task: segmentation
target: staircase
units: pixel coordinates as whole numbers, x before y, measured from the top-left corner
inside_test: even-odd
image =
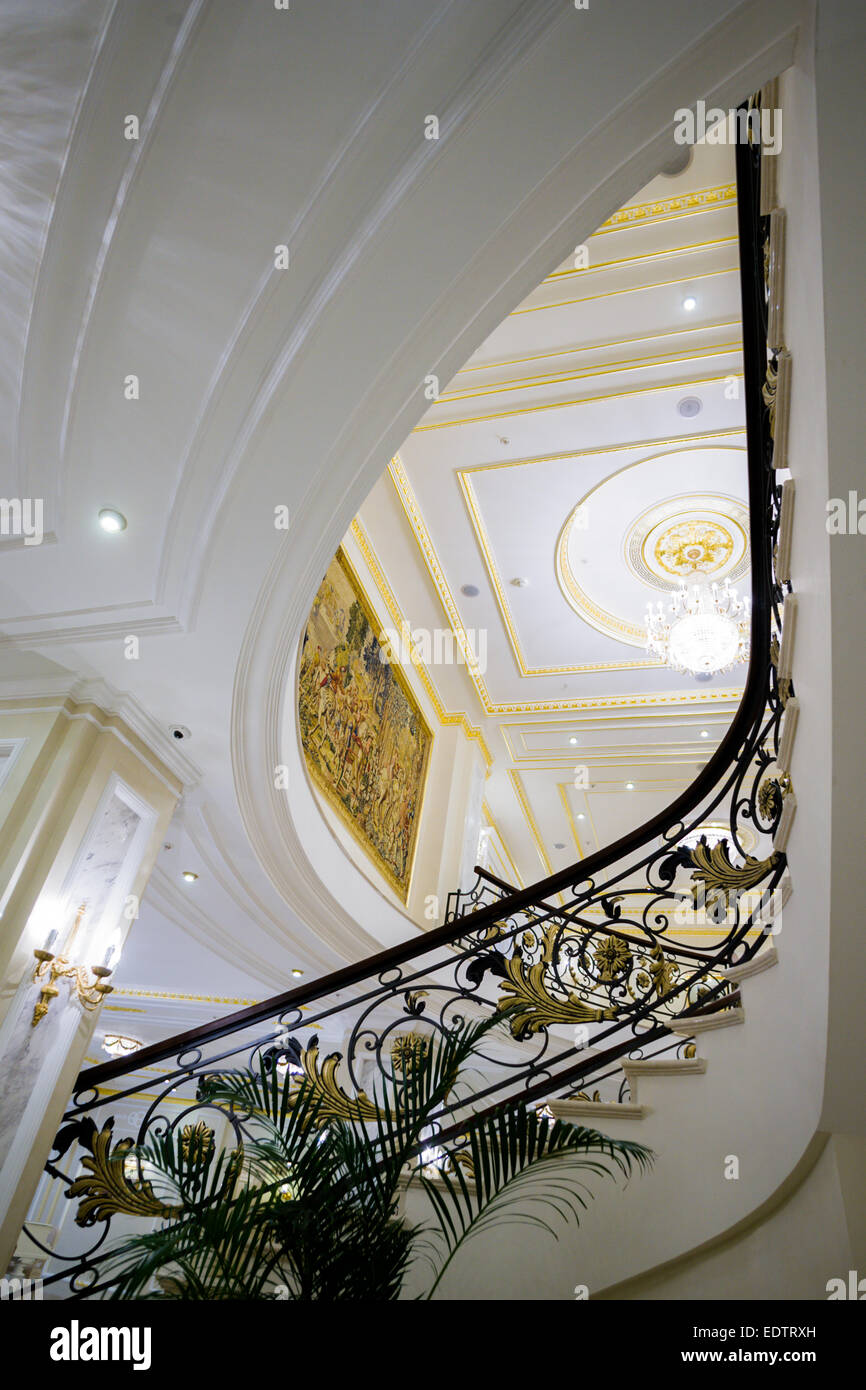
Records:
[[[702,1243],[729,1217],[736,1220],[768,1174],[751,1171],[750,1135],[773,1110],[766,1086],[756,1085],[733,1125],[725,1098],[744,1070],[785,1064],[781,1058],[750,1056],[748,1017],[784,1007],[772,979],[781,974],[774,936],[790,887],[785,849],[796,805],[788,770],[798,707],[791,680],[794,604],[788,572],[793,490],[775,479],[774,437],[786,415],[786,377],[767,348],[767,316],[773,288],[763,269],[771,220],[761,212],[761,148],[737,147],[753,595],[750,667],[742,704],[717,752],[685,794],[645,826],[570,868],[518,892],[481,870],[472,893],[452,895],[443,927],[201,1028],[82,1072],[25,1228],[34,1248],[43,1252],[46,1295],[88,1297],[104,1289],[99,1275],[108,1239],[133,1223],[160,1218],[145,1189],[123,1170],[123,1139],[141,1143],[154,1130],[206,1123],[220,1145],[241,1140],[244,1120],[201,1099],[201,1082],[210,1072],[259,1063],[304,1075],[335,1114],[362,1120],[381,1073],[394,1076],[394,1044],[447,1029],[454,1020],[499,1011],[504,1021],[474,1095],[447,1101],[437,1118],[437,1146],[457,1146],[470,1117],[515,1100],[543,1107],[558,1118],[644,1141],[661,1156],[654,1174],[589,1211],[579,1238],[539,1257],[538,1297],[570,1297],[574,1284],[595,1292]],[[495,1237],[484,1247],[486,1296],[522,1297],[513,1254],[497,1263]],[[723,816],[731,833],[713,843],[694,834]],[[711,1172],[723,1186],[710,1212],[699,1190]],[[687,929],[700,912],[713,931],[698,946]],[[650,1217],[654,1208],[673,1213],[666,1230]],[[723,1176],[736,1158],[743,1178]],[[466,1288],[477,1287],[478,1272],[469,1267]],[[696,1087],[706,1091],[700,1108],[693,1105]],[[749,853],[740,836],[749,828]]]

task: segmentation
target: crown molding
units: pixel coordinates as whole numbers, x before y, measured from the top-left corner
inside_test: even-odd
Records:
[[[11,702],[18,711],[31,702],[39,702],[37,708],[61,710],[67,702],[77,707],[93,705],[109,718],[116,718],[137,738],[182,785],[184,791],[190,790],[200,782],[202,774],[195,762],[181,749],[164,728],[131,693],[117,690],[102,678],[88,679],[75,676],[63,675],[0,681],[0,703]],[[78,717],[78,711],[66,711],[73,717]]]

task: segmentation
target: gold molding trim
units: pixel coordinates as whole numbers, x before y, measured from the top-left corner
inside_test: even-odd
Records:
[[[647,264],[660,259],[669,259],[738,243],[738,236],[733,234],[728,236],[713,238],[706,241],[690,243],[635,255],[615,258],[581,267],[571,268],[552,272],[541,284],[550,284],[571,277],[583,277],[620,266],[634,264]],[[593,241],[592,235],[588,240],[587,245]]]
[[[665,662],[653,660],[603,662],[551,667],[531,667],[527,666],[505,592],[492,551],[492,547],[471,482],[464,469],[457,473],[458,483],[462,491],[469,518],[490,579],[514,658],[522,678],[564,674],[574,674],[606,670],[615,670],[663,668]]]
[[[212,1003],[245,1006],[256,1004],[259,1000],[219,996],[205,996],[201,995],[116,987],[115,992],[115,999],[127,997],[158,999],[187,1002]],[[128,1012],[116,1003],[105,1008]]]
[[[652,454],[626,464],[606,477],[583,494],[563,525],[557,541],[555,553],[555,568],[559,588],[574,611],[590,626],[603,635],[639,647],[645,647],[647,631],[641,626],[616,617],[591,599],[576,579],[569,562],[568,547],[575,516],[603,486],[631,469],[674,457],[678,454],[696,452],[692,449],[675,448],[658,455]],[[717,445],[716,448],[727,453],[742,453],[746,451],[734,445]],[[668,498],[665,502],[681,501],[691,503],[694,497],[709,494],[682,494],[680,498]],[[647,513],[643,512],[631,526],[629,535]],[[743,532],[748,552],[748,537],[746,531],[740,528]],[[736,502],[741,500],[725,496],[725,500]],[[727,517],[733,525],[734,517]]]
[[[741,342],[734,342],[707,345],[689,352],[672,352],[640,357],[625,358],[606,363],[597,364],[590,368],[572,373],[547,373],[535,377],[513,378],[472,390],[443,392],[438,395],[436,403],[453,402],[506,394],[523,389],[538,389],[545,386],[565,385],[571,382],[617,375],[630,370],[639,371],[661,366],[675,366],[721,356],[741,356]],[[570,349],[570,353],[601,351],[621,344],[613,342]],[[641,339],[625,339],[622,344]],[[653,335],[659,337],[669,335]]]
[[[399,454],[395,454],[389,464],[388,472],[398,497],[403,508],[420,551],[422,559],[432,580],[449,624],[464,652],[471,655],[472,647],[461,621],[458,610],[436,551]],[[487,714],[495,712],[483,678],[474,660],[467,660],[466,667],[483,708]]]
[[[516,409],[495,411],[483,415],[419,424],[414,428],[413,433],[420,433],[478,423],[482,423],[499,418],[507,418],[555,409],[560,409],[664,391],[677,390],[682,391],[731,380],[743,379],[743,372],[738,370],[691,380],[657,383],[616,392],[591,395],[565,400],[528,405]]]
[[[621,230],[639,223],[644,225],[677,219],[686,216],[727,206],[736,206],[736,184],[727,184],[712,186],[648,203],[623,207],[606,220],[593,235],[601,235]]]
[[[508,468],[529,466],[544,462],[556,462],[608,453],[619,453],[645,449],[663,448],[669,445],[674,446],[674,450],[716,439],[739,437],[745,441],[745,426],[738,426],[719,430],[664,437],[651,437],[639,439],[629,443],[592,445],[575,450],[570,450],[470,466],[458,471],[467,475]]]
[[[564,783],[558,783],[558,790],[578,853],[581,860],[585,857],[574,818],[568,799],[568,784]]]
[[[539,856],[548,876],[552,875],[554,871],[547,854],[543,839],[533,813],[519,772],[514,769],[508,769],[508,775],[522,812],[529,828],[536,846]]]
[[[493,763],[493,756],[480,728],[471,723],[465,711],[448,712],[445,708],[432,680],[428,669],[413,646],[409,643],[412,662],[416,669],[439,721],[442,726],[458,725],[467,739],[477,741],[485,761],[488,773]],[[406,620],[380,564],[362,524],[357,517],[351,522],[350,533],[367,565],[390,617],[397,630],[402,631]],[[465,635],[460,645],[464,652],[472,650]]]
[[[581,353],[585,353],[629,344],[671,339],[706,332],[712,332],[739,327],[739,320],[724,320],[717,323],[690,326],[665,332],[657,332],[619,340],[606,340],[599,343],[557,349],[553,351],[530,354],[523,357],[502,359],[465,367],[456,373],[452,380],[467,374],[486,371],[492,371],[511,366]],[[564,273],[585,274],[586,272],[562,272]],[[443,399],[446,395],[440,395],[439,399]]]
[[[509,317],[513,317],[590,302],[599,299],[609,300],[624,295],[636,294],[660,288],[666,288],[682,284],[685,278],[691,283],[724,275],[738,274],[739,266],[729,266],[686,277],[681,275],[667,280],[618,289],[614,289],[562,301],[555,301],[514,309]]]
[[[702,693],[680,692],[660,692],[656,694],[627,694],[601,697],[584,697],[569,701],[530,702],[496,705],[488,712],[496,714],[510,714],[560,712],[635,706],[643,708],[667,705],[681,706],[726,701],[732,698],[739,700],[742,696],[742,688],[733,692],[729,690]]]
[[[506,840],[485,799],[482,803],[482,814],[485,824],[491,826],[498,838],[505,856],[512,870],[517,886],[522,888],[525,884],[517,867]]]

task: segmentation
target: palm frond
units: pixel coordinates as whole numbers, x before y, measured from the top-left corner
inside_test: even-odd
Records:
[[[511,1221],[532,1226],[558,1238],[557,1226],[578,1221],[587,1203],[573,1177],[579,1172],[598,1177],[629,1177],[633,1170],[645,1171],[652,1163],[653,1153],[638,1143],[611,1139],[596,1131],[557,1121],[553,1123],[522,1106],[509,1106],[480,1122],[470,1123],[463,1153],[473,1177],[468,1178],[461,1163],[445,1165],[434,1180],[421,1171],[410,1180],[421,1184],[433,1209],[439,1245],[438,1271],[426,1297],[433,1295],[456,1253],[493,1224]]]

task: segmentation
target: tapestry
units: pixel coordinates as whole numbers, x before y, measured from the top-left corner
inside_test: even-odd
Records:
[[[313,604],[304,635],[299,680],[299,719],[303,749],[309,773],[363,849],[404,903],[408,895],[432,736],[400,667],[382,658],[389,651],[364,592],[342,549],[330,565]]]

